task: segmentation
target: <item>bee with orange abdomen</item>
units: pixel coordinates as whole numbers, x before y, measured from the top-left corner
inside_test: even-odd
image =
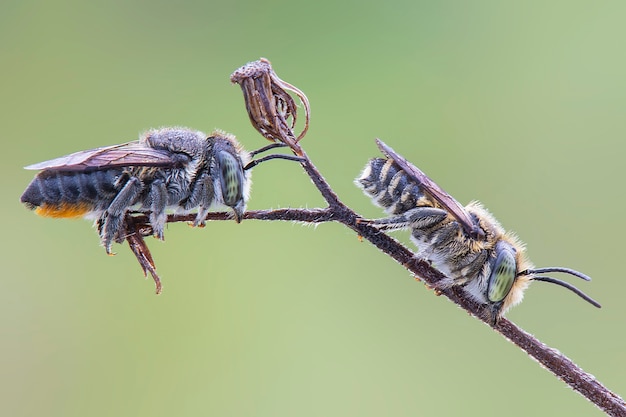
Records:
[[[186,213],[197,209],[194,226],[202,225],[210,208],[224,206],[232,209],[235,221],[240,222],[246,206],[250,189],[250,168],[262,161],[275,158],[298,159],[288,155],[270,155],[253,162],[251,156],[280,145],[271,145],[251,153],[245,151],[232,135],[217,130],[208,136],[202,132],[178,127],[148,130],[137,141],[79,152],[26,167],[39,172],[21,196],[21,201],[40,215],[50,217],[95,217],[102,244],[110,254],[112,242],[123,242],[125,238],[125,216],[129,211],[147,213],[155,236],[162,240],[168,209]]]
[[[561,280],[539,275],[552,272],[562,272],[590,281],[588,276],[569,268],[555,267],[535,269],[526,256],[524,246],[514,235],[505,231],[496,219],[476,201],[464,207],[432,181],[420,170],[378,139],[378,146],[388,159],[376,158],[369,161],[356,183],[376,204],[384,208],[390,217],[372,221],[372,224],[383,230],[410,229],[411,239],[418,247],[417,256],[430,262],[447,277],[437,284],[441,288],[460,286],[469,297],[485,307],[486,319],[493,324],[510,308],[522,300],[524,291],[531,281],[542,281],[560,285],[571,290],[596,307],[600,305],[575,287]]]

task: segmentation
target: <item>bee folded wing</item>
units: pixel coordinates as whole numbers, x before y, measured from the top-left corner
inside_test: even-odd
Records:
[[[162,167],[173,166],[177,163],[180,163],[180,158],[175,158],[175,154],[168,150],[151,148],[142,143],[136,141],[124,144],[116,145],[78,152],[51,160],[27,166],[25,169],[34,170],[65,171],[82,171],[92,169],[117,167],[122,166],[145,166]]]
[[[375,139],[379,148],[386,156],[394,161],[406,174],[420,185],[427,192],[461,224],[466,233],[472,236],[482,236],[484,233],[473,221],[470,215],[464,207],[454,198],[440,187],[418,168],[403,157],[395,152],[392,148],[379,139]]]

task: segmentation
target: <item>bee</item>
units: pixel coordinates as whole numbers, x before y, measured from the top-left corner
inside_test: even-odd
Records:
[[[149,219],[155,238],[163,239],[168,210],[186,213],[198,209],[193,226],[203,225],[210,208],[223,206],[232,209],[234,220],[239,223],[246,208],[251,184],[249,169],[263,161],[276,158],[298,160],[296,156],[276,154],[252,161],[254,155],[282,145],[273,144],[250,153],[245,151],[233,135],[218,130],[207,136],[204,132],[180,127],[168,127],[145,131],[137,141],[79,152],[25,167],[30,170],[40,170],[21,196],[21,202],[41,216],[59,218],[85,217],[95,219],[102,245],[110,255],[113,242],[122,243],[125,238],[125,215],[130,212],[149,213]]]
[[[572,291],[596,307],[601,307],[598,303],[567,282],[540,274],[561,272],[589,281],[589,276],[571,269],[559,267],[535,268],[527,258],[524,245],[511,232],[506,232],[497,220],[478,202],[471,202],[465,207],[438,186],[420,170],[381,141],[377,140],[378,147],[387,158],[371,159],[355,182],[374,203],[385,209],[390,217],[371,221],[371,224],[383,230],[411,229],[411,240],[419,247],[416,256],[429,262],[446,276],[437,284],[437,288],[461,287],[467,296],[484,307],[485,320],[495,325],[508,309],[521,302],[525,290],[532,281],[541,281],[560,285]]]

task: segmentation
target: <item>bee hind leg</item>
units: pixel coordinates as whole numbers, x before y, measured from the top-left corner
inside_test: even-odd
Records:
[[[98,221],[101,242],[105,249],[107,254],[112,255],[111,246],[113,242],[122,243],[125,239],[125,231],[126,227],[124,217],[129,208],[135,203],[143,188],[142,182],[137,177],[131,177],[122,188]]]
[[[410,223],[402,216],[394,216],[392,217],[383,218],[377,219],[357,219],[357,223],[369,225],[376,228],[380,230],[392,230],[405,229],[410,227]]]
[[[360,220],[360,223],[367,223],[381,230],[392,230],[412,228],[417,229],[426,229],[434,226],[443,221],[448,215],[447,211],[440,209],[426,206],[424,207],[417,207],[401,214],[384,218],[372,220]]]

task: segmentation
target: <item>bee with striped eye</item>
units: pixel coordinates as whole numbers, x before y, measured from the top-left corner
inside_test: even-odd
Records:
[[[40,170],[21,197],[21,202],[41,216],[63,218],[82,217],[95,218],[102,244],[109,255],[113,241],[120,243],[125,239],[125,215],[130,212],[147,213],[155,237],[163,239],[168,209],[185,213],[197,209],[194,226],[202,226],[210,208],[224,206],[232,209],[235,221],[240,222],[246,207],[250,189],[250,168],[263,161],[276,158],[299,160],[291,155],[274,154],[252,161],[254,155],[279,146],[275,143],[250,153],[245,151],[232,135],[217,130],[208,136],[202,132],[179,127],[148,130],[137,141],[79,152],[25,167],[32,170]]]
[[[521,301],[525,290],[531,281],[542,281],[560,285],[572,291],[596,307],[601,307],[598,303],[567,282],[541,275],[553,272],[566,273],[590,281],[589,277],[575,270],[559,267],[539,268],[535,269],[526,256],[524,246],[514,235],[505,231],[495,218],[477,202],[472,202],[465,207],[444,191],[420,170],[381,141],[376,140],[380,149],[387,158],[376,158],[369,161],[359,178],[355,182],[374,203],[384,208],[390,217],[371,221],[371,224],[383,230],[411,229],[411,240],[418,246],[417,257],[428,261],[447,277],[437,284],[438,288],[460,286],[470,298],[484,307],[485,319],[494,325],[507,310]]]

